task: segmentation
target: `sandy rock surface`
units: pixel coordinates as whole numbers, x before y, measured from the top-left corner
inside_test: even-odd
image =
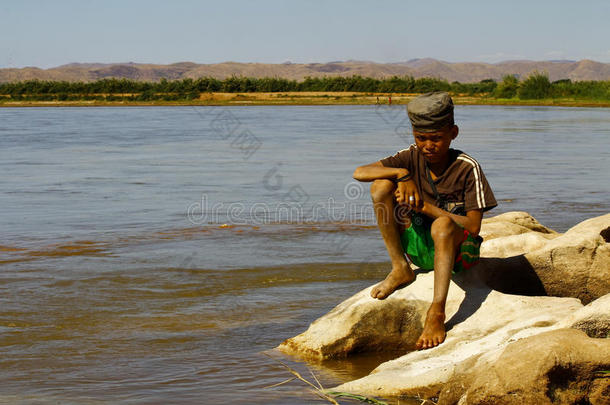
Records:
[[[542,248],[526,253],[524,257],[537,274],[548,295],[568,297],[576,297],[587,303],[610,292],[610,242],[610,214],[586,220],[570,229],[560,236],[551,240]]]
[[[610,369],[610,246],[610,214],[585,221],[561,235],[544,227],[525,212],[504,214],[485,220],[482,232],[487,238],[483,245],[481,263],[472,270],[452,277],[447,304],[447,340],[434,349],[411,352],[421,332],[433,289],[433,272],[418,272],[415,282],[397,291],[385,300],[375,300],[369,296],[372,286],[354,295],[311,324],[307,331],[282,343],[278,348],[284,352],[314,359],[338,358],[361,352],[396,352],[397,359],[380,364],[370,375],[341,385],[336,390],[379,396],[416,395],[423,397],[439,397],[439,403],[455,404],[512,403],[604,403],[610,394],[609,377],[600,377],[599,370]]]
[[[610,337],[610,293],[590,303],[561,321],[557,326],[561,327],[578,329],[585,332],[589,337],[598,338],[603,338]]]
[[[610,357],[610,339],[592,339],[582,332],[574,329],[558,329],[515,341],[503,348],[483,355],[467,368],[463,368],[454,375],[451,383],[442,387],[437,403],[440,404],[587,404],[608,404],[610,400],[610,383],[602,371],[607,369]]]
[[[516,235],[532,232],[535,232],[546,235],[549,239],[560,235],[557,232],[540,224],[536,219],[526,212],[521,212],[516,211],[509,212],[492,217],[483,219],[480,235],[486,240],[491,240],[498,237]]]
[[[478,312],[465,321],[449,330],[446,342],[434,349],[413,352],[380,365],[369,376],[340,385],[335,390],[389,397],[407,395],[438,399],[438,404],[482,404],[577,403],[586,399],[595,405],[610,392],[609,378],[596,374],[610,366],[610,338],[590,338],[584,331],[563,327],[567,324],[579,325],[580,320],[603,317],[607,320],[610,313],[606,304],[608,299],[589,307],[582,307],[572,299],[552,297],[521,297],[516,302],[512,296],[492,292]]]
[[[610,223],[610,214],[586,220],[570,229],[565,234],[559,234],[548,231],[525,213],[516,212],[503,214],[484,221],[481,234],[485,233],[490,226],[505,225],[507,230],[511,230],[513,226],[530,226],[530,231],[517,234],[503,235],[496,232],[491,239],[486,239],[481,246],[481,263],[473,269],[479,278],[492,288],[506,293],[525,295],[547,295],[578,298],[585,304],[610,292]]]

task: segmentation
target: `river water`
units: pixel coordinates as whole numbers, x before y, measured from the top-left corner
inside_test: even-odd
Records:
[[[296,381],[276,388],[263,388],[290,378],[290,374],[264,352],[307,374],[308,366],[327,387],[365,374],[383,359],[373,356],[309,365],[271,350],[282,341],[305,330],[309,323],[348,297],[384,277],[389,264],[372,215],[367,185],[351,180],[354,168],[397,152],[411,143],[404,106],[254,106],[244,107],[0,108],[0,381],[0,403],[234,403],[295,404],[323,402]],[[457,106],[455,116],[461,132],[453,145],[478,159],[501,205],[489,214],[526,210],[546,225],[562,232],[585,219],[610,212],[609,164],[610,114],[608,109],[533,107]]]

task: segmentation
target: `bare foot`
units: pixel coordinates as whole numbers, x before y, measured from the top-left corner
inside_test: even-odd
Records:
[[[445,340],[446,334],[444,323],[445,319],[445,315],[444,311],[438,311],[434,308],[432,306],[428,311],[423,331],[416,344],[418,350],[426,349],[435,347],[442,343]]]
[[[398,288],[414,281],[415,275],[408,263],[404,263],[404,265],[397,268],[393,268],[386,278],[380,283],[375,286],[371,291],[371,297],[379,299],[384,299],[394,292]]]

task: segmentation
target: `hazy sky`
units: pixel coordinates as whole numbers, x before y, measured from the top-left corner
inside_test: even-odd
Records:
[[[183,61],[214,63],[226,61],[274,63],[286,62],[325,62],[349,59],[392,62],[428,57],[454,62],[461,61],[495,62],[512,59],[548,60],[555,59],[590,59],[610,63],[610,0],[481,1],[341,0],[303,0],[299,1],[261,0],[172,1],[136,0],[58,0],[54,1],[2,0],[0,4],[0,67],[36,66],[46,68],[73,62],[132,62],[165,64]]]

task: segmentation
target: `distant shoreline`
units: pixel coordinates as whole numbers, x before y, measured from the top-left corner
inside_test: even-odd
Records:
[[[100,101],[96,100],[52,101],[0,101],[0,107],[107,107],[134,106],[138,107],[149,106],[239,106],[260,105],[264,106],[281,105],[388,105],[390,96],[393,105],[404,105],[419,94],[401,93],[330,92],[276,92],[272,93],[202,93],[198,99],[175,101]],[[564,98],[529,100],[507,99],[479,96],[452,95],[454,102],[458,105],[491,105],[514,106],[549,106],[572,107],[610,107],[610,102],[606,101],[586,100]]]

